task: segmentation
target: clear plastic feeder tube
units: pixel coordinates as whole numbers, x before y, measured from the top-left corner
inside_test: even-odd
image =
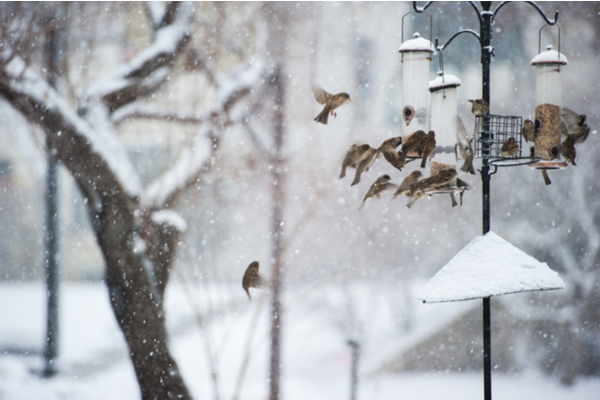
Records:
[[[413,39],[406,41],[400,46],[399,51],[403,56],[403,85],[402,134],[404,136],[418,130],[423,130],[427,132],[429,129],[429,96],[427,91],[429,79],[429,66],[433,51],[432,43],[428,40],[423,38],[417,33],[414,33]]]
[[[456,152],[455,148],[457,139],[457,127],[456,123],[457,115],[457,88],[461,83],[457,77],[450,75],[441,75],[429,83],[429,88],[431,100],[431,124],[430,129],[434,131],[436,136],[436,146],[433,152],[435,154],[430,164],[431,174],[434,175],[443,169],[456,168]]]
[[[558,158],[560,153],[562,94],[562,77],[561,70],[567,63],[566,57],[554,50],[549,45],[546,51],[542,52],[532,59],[531,64],[535,66],[536,71],[535,110],[535,124],[536,128],[535,149],[535,155],[545,161],[549,161]]]

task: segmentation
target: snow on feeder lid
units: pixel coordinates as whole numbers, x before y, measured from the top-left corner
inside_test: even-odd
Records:
[[[419,299],[426,303],[448,302],[477,299],[508,294],[537,291],[559,290],[565,288],[564,282],[555,271],[551,270],[546,263],[540,262],[492,232],[475,238],[443,267],[436,274],[426,285]]]
[[[456,149],[455,151],[457,132],[457,127],[455,122],[457,117],[457,93],[456,88],[461,85],[460,79],[455,76],[442,74],[440,71],[437,78],[429,82],[429,90],[431,94],[431,129],[436,133],[436,146],[433,152],[435,156],[430,165],[432,175],[439,173],[442,169],[456,168]]]
[[[398,50],[400,53],[411,52],[423,52],[434,53],[434,48],[432,42],[420,36],[421,35],[417,32],[413,34],[413,39],[410,39],[402,43]]]
[[[536,72],[535,105],[536,105],[535,116],[535,126],[536,130],[535,145],[535,156],[542,160],[542,164],[559,158],[560,154],[561,124],[562,94],[562,76],[561,72],[562,66],[567,65],[568,62],[566,57],[553,49],[552,46],[548,46],[544,52],[542,52],[532,59],[531,65],[535,66]],[[543,167],[539,163],[536,168]]]
[[[427,91],[429,79],[429,63],[433,57],[431,55],[434,51],[432,42],[421,37],[419,33],[415,33],[412,39],[406,41],[400,46],[399,51],[402,55],[403,71],[403,105],[402,116],[404,123],[402,126],[403,137],[417,130],[423,130],[427,132],[429,129],[429,97]]]

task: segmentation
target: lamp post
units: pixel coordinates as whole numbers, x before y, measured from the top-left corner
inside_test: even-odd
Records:
[[[482,98],[490,105],[490,75],[491,59],[494,54],[494,49],[492,45],[492,26],[497,12],[509,2],[503,2],[491,11],[492,1],[481,1],[481,9],[472,1],[468,1],[470,5],[477,15],[479,23],[479,32],[469,29],[462,29],[453,35],[445,44],[437,48],[441,51],[451,43],[453,39],[462,34],[470,34],[478,40],[481,51],[482,77]],[[493,158],[491,152],[493,145],[490,127],[491,120],[489,113],[481,118],[481,128],[480,137],[482,166],[480,171],[482,182],[482,220],[483,234],[490,232],[490,187],[491,175],[496,172],[497,165],[490,164]],[[492,396],[491,385],[491,326],[490,297],[484,297],[482,306],[483,310],[484,396],[485,400],[491,400]],[[558,11],[555,12],[554,20],[550,20],[534,2],[527,1],[526,3],[535,8],[548,25],[556,25],[558,17]],[[423,13],[433,2],[428,2],[422,7],[418,7],[416,0],[413,4],[414,12]],[[535,161],[534,156],[528,161],[521,164],[527,164]],[[492,172],[490,165],[495,166]],[[518,163],[504,165],[519,165]]]

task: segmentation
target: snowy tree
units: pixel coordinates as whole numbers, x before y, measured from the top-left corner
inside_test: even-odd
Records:
[[[109,72],[102,70],[96,79],[84,87],[73,84],[67,72],[91,68],[89,57],[77,58],[77,48],[66,46],[52,50],[63,54],[63,72],[56,89],[49,84],[36,50],[48,23],[62,31],[68,45],[75,43],[80,32],[69,23],[76,17],[84,19],[83,13],[103,14],[105,5],[66,5],[6,4],[0,7],[2,20],[2,46],[0,56],[0,95],[43,132],[47,155],[55,157],[70,171],[87,204],[89,218],[105,261],[105,280],[114,312],[128,346],[143,398],[190,398],[189,393],[169,349],[163,309],[163,297],[180,237],[186,228],[186,221],[172,208],[180,194],[209,168],[222,131],[234,122],[232,111],[236,104],[249,96],[253,86],[260,82],[261,64],[257,59],[250,61],[251,54],[227,74],[220,73],[207,55],[197,50],[190,63],[201,69],[209,84],[203,88],[208,105],[201,115],[192,109],[172,112],[171,108],[148,104],[143,99],[153,98],[181,73],[178,62],[182,57],[194,31],[194,5],[187,3],[151,3],[145,8],[152,34],[149,45],[128,61],[124,61]],[[192,143],[169,168],[144,187],[118,135],[116,124],[124,119],[149,118],[170,121],[193,121],[198,125],[197,134]]]

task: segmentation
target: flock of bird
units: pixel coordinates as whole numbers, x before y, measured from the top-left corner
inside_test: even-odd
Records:
[[[425,168],[427,160],[436,145],[435,132],[419,130],[408,135],[404,139],[400,136],[387,139],[376,149],[367,144],[352,144],[343,159],[340,178],[345,178],[347,168],[352,168],[356,170],[351,186],[358,184],[363,175],[381,154],[396,169],[401,171],[407,163],[421,158],[420,168]],[[431,192],[443,188],[457,188],[460,192],[460,202],[462,206],[462,196],[465,190],[469,190],[469,185],[457,177],[457,170],[452,167],[441,171],[423,180],[421,170],[414,170],[398,185],[392,183],[389,175],[385,174],[381,176],[370,186],[359,208],[360,210],[368,200],[381,197],[382,192],[394,191],[391,201],[398,196],[407,196],[409,200],[406,207],[411,208],[418,200],[431,196]],[[586,115],[580,115],[567,108],[562,108],[561,133],[566,137],[560,147],[560,154],[575,167],[575,144],[585,142],[591,130],[586,123]],[[329,115],[337,116],[334,110],[352,99],[344,92],[333,95],[316,86],[312,92],[317,102],[323,105],[323,109],[314,120],[319,123],[327,124]],[[461,171],[475,175],[473,164],[474,154],[471,144],[474,138],[468,139],[463,124],[458,130],[456,146],[464,161]],[[247,267],[242,280],[242,286],[251,301],[250,288],[259,288],[265,285],[265,281],[259,273],[259,261],[254,261]],[[503,158],[516,157],[520,146],[512,135],[501,146],[500,153]],[[489,104],[483,99],[469,100],[472,105],[471,111],[473,115],[482,117],[489,113]],[[522,134],[527,142],[534,142],[537,134],[536,125],[530,120],[524,120]],[[546,185],[551,183],[545,170],[541,169]],[[457,205],[453,191],[449,191],[453,207]]]

